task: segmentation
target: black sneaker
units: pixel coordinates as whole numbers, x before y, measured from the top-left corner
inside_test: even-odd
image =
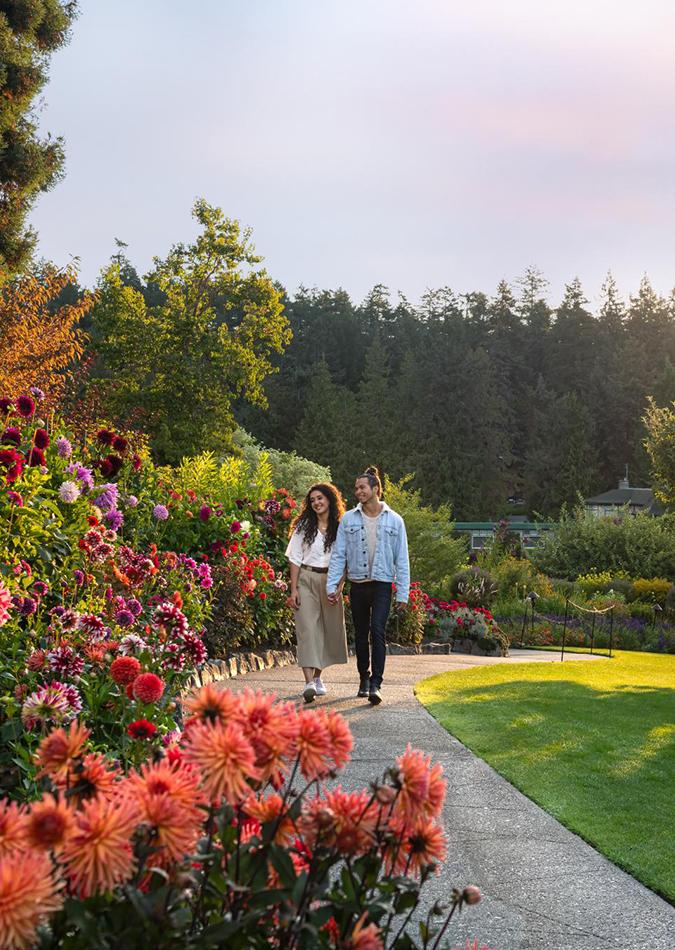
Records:
[[[366,698],[369,696],[370,684],[370,677],[361,677],[360,684],[357,696],[361,698]]]
[[[382,696],[379,687],[371,686],[370,691],[369,689],[368,699],[371,705],[379,705],[382,701]]]

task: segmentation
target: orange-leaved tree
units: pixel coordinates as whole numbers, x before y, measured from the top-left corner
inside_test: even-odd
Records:
[[[45,264],[38,270],[17,276],[0,288],[0,395],[14,397],[26,391],[30,385],[40,386],[52,406],[58,403],[71,369],[84,350],[84,335],[77,325],[94,303],[95,294],[85,291],[70,303],[60,303],[59,297],[64,289],[76,283],[75,269],[71,267],[59,271],[53,264]]]

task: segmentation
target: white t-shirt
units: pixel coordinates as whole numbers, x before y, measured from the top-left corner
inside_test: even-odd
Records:
[[[303,535],[296,530],[290,539],[285,553],[290,562],[298,566],[304,565],[315,567],[327,568],[330,560],[331,550],[324,551],[324,536],[319,530],[312,544],[308,546]]]
[[[372,572],[375,553],[376,549],[377,533],[377,525],[381,512],[378,513],[375,517],[371,517],[362,512],[365,527],[368,555],[368,576],[372,578]]]

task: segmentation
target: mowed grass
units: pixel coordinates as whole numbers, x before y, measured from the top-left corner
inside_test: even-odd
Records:
[[[671,901],[675,899],[675,657],[620,651],[611,659],[545,664],[499,665],[436,675],[416,685],[416,696],[445,728],[539,805],[639,880]]]

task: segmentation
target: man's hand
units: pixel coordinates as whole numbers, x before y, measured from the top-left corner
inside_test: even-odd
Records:
[[[328,602],[332,605],[337,605],[339,598],[339,593],[337,592],[327,594]]]
[[[395,608],[398,613],[402,612],[406,607],[407,606],[407,602],[397,601],[396,602]]]

